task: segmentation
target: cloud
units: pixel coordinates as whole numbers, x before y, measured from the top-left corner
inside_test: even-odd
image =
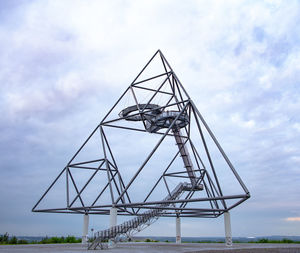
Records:
[[[114,2],[96,1],[38,1],[29,1],[1,3],[0,14],[0,45],[2,49],[0,60],[0,140],[1,200],[12,210],[19,211],[11,199],[28,199],[26,208],[20,209],[20,216],[31,208],[29,201],[37,198],[43,187],[55,176],[109,109],[155,51],[161,49],[222,145],[251,192],[252,198],[241,206],[235,217],[236,221],[246,222],[251,234],[257,234],[256,228],[268,213],[272,213],[270,224],[281,217],[292,216],[292,210],[298,209],[299,181],[299,157],[300,105],[299,92],[300,22],[298,1],[251,1],[190,1],[183,6],[180,1],[118,1]],[[0,228],[7,229],[14,226],[14,234],[20,226],[14,224],[8,210],[0,221],[3,225],[5,220],[11,220],[11,225]],[[277,233],[287,234],[297,229],[292,226]],[[265,233],[274,233],[274,227],[268,225]],[[197,228],[193,228],[190,235],[198,235]],[[32,235],[39,230],[31,226]],[[219,227],[215,225],[210,231],[218,231]],[[119,134],[112,137],[117,144]],[[7,177],[15,178],[14,182],[7,181]],[[117,147],[117,153],[127,148]],[[34,222],[35,214],[28,214]],[[82,226],[73,218],[75,226]],[[239,226],[234,231],[243,231]],[[247,207],[253,208],[253,215]]]
[[[289,217],[285,219],[286,221],[290,222],[291,221],[292,222],[297,221],[295,222],[299,221],[298,222],[300,221],[300,217]]]

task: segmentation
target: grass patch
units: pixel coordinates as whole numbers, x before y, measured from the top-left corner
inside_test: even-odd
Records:
[[[61,237],[46,237],[44,238],[40,241],[30,241],[22,239],[17,239],[17,237],[15,236],[10,237],[8,233],[3,234],[5,235],[0,235],[0,244],[11,244],[9,245],[18,244],[50,244],[69,243],[81,243],[81,239],[77,239],[77,238],[73,236]]]
[[[157,240],[153,240],[148,238],[143,241],[145,242],[160,242]]]
[[[279,240],[270,240],[266,238],[262,238],[262,239],[254,241],[250,241],[249,243],[273,243],[277,244],[275,243],[282,244],[292,244],[290,243],[296,244],[300,244],[300,241],[296,241],[284,238],[285,239]]]

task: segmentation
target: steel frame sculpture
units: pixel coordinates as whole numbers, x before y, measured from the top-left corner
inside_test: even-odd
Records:
[[[32,212],[67,213],[108,215],[111,207],[117,208],[118,215],[140,216],[144,211],[159,209],[159,217],[194,217],[215,218],[237,206],[250,197],[249,191],[245,185],[209,127],[166,59],[159,49],[152,57],[94,130],[44,193],[32,209]],[[106,128],[115,128],[127,131],[136,131],[159,136],[159,140],[128,182],[124,181],[114,155],[106,132]],[[146,193],[143,201],[133,201],[129,191],[141,172],[166,138],[174,138],[178,147],[178,151],[164,169],[161,175],[153,185],[150,191]],[[208,137],[212,141],[226,164],[227,168],[231,171],[241,190],[241,194],[229,195],[224,194],[218,177],[218,172],[207,144]],[[65,177],[65,187],[66,201],[65,206],[57,208],[39,208],[40,204],[61,177]],[[98,135],[104,157],[96,157],[92,160],[73,162],[94,135]],[[99,185],[97,196],[90,204],[86,204],[82,195],[97,173],[103,173],[107,178],[106,185]],[[73,169],[90,170],[94,172],[82,187],[78,186],[73,176]],[[160,60],[163,72],[156,75],[141,79],[142,75],[155,58]],[[176,198],[171,197],[171,190],[166,178],[181,178],[185,182]],[[150,201],[149,199],[155,189],[162,181],[170,197],[160,200]],[[114,111],[120,104],[125,95],[133,98],[134,104],[122,109],[118,114]],[[183,168],[171,173],[169,169],[180,155],[183,162]],[[111,202],[107,203],[98,203],[99,198],[109,190]],[[152,94],[148,100],[140,100],[137,90]],[[188,205],[192,203],[199,203],[207,202],[209,207],[201,208]],[[165,101],[162,105],[153,102],[157,96],[164,96]],[[148,84],[157,79],[163,80],[156,89]],[[192,134],[191,127],[199,134],[195,143]],[[70,187],[76,191],[74,198],[70,196]],[[126,122],[126,125],[121,125],[120,122]],[[199,148],[204,156],[200,155]]]

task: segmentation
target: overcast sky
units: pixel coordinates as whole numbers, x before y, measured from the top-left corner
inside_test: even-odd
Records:
[[[55,0],[47,1],[5,0],[0,2],[0,169],[0,234],[6,232],[17,235],[81,235],[83,218],[79,215],[45,214],[31,213],[31,209],[46,188],[65,165],[85,139],[157,49],[161,49],[215,134],[250,191],[251,198],[231,212],[233,236],[292,235],[300,235],[300,154],[299,150],[300,116],[299,112],[300,106],[299,82],[300,78],[300,1],[103,1]],[[223,220],[222,216],[217,219],[182,219],[182,236],[220,236],[224,235]],[[140,235],[175,235],[175,220],[162,218]],[[108,217],[90,217],[90,226],[97,230],[108,228]]]

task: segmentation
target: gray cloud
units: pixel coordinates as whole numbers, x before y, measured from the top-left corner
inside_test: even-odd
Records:
[[[234,235],[296,234],[298,224],[285,218],[300,215],[298,201],[300,176],[299,169],[300,155],[298,146],[300,126],[299,110],[300,106],[299,93],[299,5],[298,1],[280,2],[245,2],[193,1],[183,6],[178,2],[164,2],[118,1],[113,3],[93,1],[23,1],[19,6],[13,0],[0,7],[0,44],[1,48],[0,67],[0,154],[0,166],[1,174],[0,183],[1,201],[6,207],[0,211],[0,233],[9,232],[15,234],[55,234],[59,231],[80,235],[82,218],[61,215],[31,214],[30,209],[46,187],[68,160],[145,63],[158,48],[162,50],[218,138],[252,193],[252,198],[232,212]],[[199,236],[198,224],[202,224],[209,235],[220,235],[220,219],[215,221],[187,220],[183,221],[183,236]],[[174,225],[172,220],[163,219],[143,233],[169,235],[169,229],[161,230],[161,223],[172,229]],[[93,227],[104,228],[108,220],[104,217],[93,217],[91,221]],[[238,224],[245,224],[246,230]]]

